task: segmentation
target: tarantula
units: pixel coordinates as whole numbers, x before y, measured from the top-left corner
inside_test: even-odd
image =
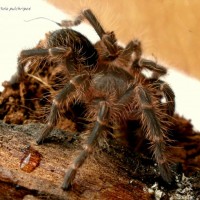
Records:
[[[145,138],[149,140],[151,144],[151,148],[160,171],[161,175],[166,182],[171,182],[172,176],[170,166],[171,160],[167,150],[167,134],[175,106],[175,96],[169,85],[159,78],[167,73],[166,68],[152,61],[142,57],[142,50],[140,41],[136,40],[131,41],[124,47],[118,44],[114,32],[105,32],[95,16],[90,9],[85,9],[73,20],[64,20],[57,24],[62,28],[47,34],[45,42],[41,48],[37,48],[26,50],[22,50],[20,56],[21,60],[32,57],[43,58],[54,61],[57,64],[65,66],[67,70],[68,81],[53,99],[46,125],[40,134],[37,143],[41,144],[50,133],[57,123],[59,116],[59,112],[62,108],[62,104],[67,104],[67,108],[70,108],[74,101],[79,101],[84,103],[86,108],[86,118],[91,119],[90,133],[81,152],[68,169],[65,175],[62,187],[66,191],[72,183],[78,170],[92,151],[100,135],[109,128],[116,125],[121,126],[131,119],[136,119],[140,122]],[[85,36],[69,27],[78,25],[85,19],[87,19],[98,35],[100,39],[93,45]],[[18,73],[19,80],[25,74],[24,65],[19,60]],[[145,69],[151,72],[150,76],[145,75],[144,70]]]

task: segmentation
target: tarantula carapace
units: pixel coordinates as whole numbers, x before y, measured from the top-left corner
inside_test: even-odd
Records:
[[[172,178],[170,166],[170,157],[167,150],[167,134],[175,106],[174,99],[175,97],[171,87],[159,78],[167,73],[166,68],[142,57],[141,41],[135,40],[131,41],[124,47],[118,44],[114,32],[105,32],[100,24],[90,9],[81,11],[80,15],[73,20],[65,20],[57,24],[63,28],[46,34],[46,39],[41,48],[37,48],[21,51],[18,69],[18,79],[22,78],[24,74],[24,61],[31,57],[50,60],[56,64],[66,66],[68,82],[59,90],[52,103],[46,126],[37,139],[37,143],[41,144],[50,133],[57,123],[62,105],[67,104],[68,109],[76,101],[83,102],[86,108],[86,118],[90,119],[90,133],[79,155],[69,167],[66,173],[62,187],[63,189],[67,190],[73,181],[78,170],[92,151],[102,132],[106,132],[106,127],[123,126],[129,119],[135,119],[139,121],[145,138],[150,141],[152,151],[164,181],[171,182]],[[100,39],[93,45],[86,37],[70,28],[70,27],[79,25],[86,18],[97,33]],[[152,75],[148,76],[143,73],[143,69],[150,71]]]

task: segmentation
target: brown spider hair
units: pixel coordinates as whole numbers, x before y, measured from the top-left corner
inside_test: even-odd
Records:
[[[37,143],[41,144],[50,133],[57,123],[62,106],[65,102],[68,110],[75,100],[84,102],[86,109],[86,118],[90,118],[91,124],[91,131],[82,150],[79,155],[70,166],[66,173],[62,187],[63,189],[67,190],[73,181],[78,170],[92,151],[102,132],[106,130],[108,126],[111,127],[118,125],[126,124],[127,120],[134,119],[140,121],[142,131],[144,132],[144,137],[150,141],[152,151],[159,168],[161,175],[166,182],[171,182],[172,176],[170,165],[171,160],[167,151],[168,129],[174,111],[175,103],[174,101],[175,97],[173,92],[169,85],[159,78],[167,73],[166,68],[152,61],[142,57],[142,50],[140,41],[136,40],[131,41],[124,47],[119,45],[115,36],[114,32],[105,32],[100,24],[90,9],[82,10],[80,15],[73,20],[69,21],[65,20],[57,24],[63,28],[47,34],[46,41],[41,48],[30,49],[21,51],[18,68],[18,74],[13,78],[11,82],[21,81],[25,74],[24,67],[28,59],[34,57],[50,60],[66,67],[68,81],[58,93],[53,100],[49,115],[47,119],[47,124],[40,134]],[[78,32],[69,28],[78,25],[85,19],[87,19],[99,36],[100,40],[94,45],[84,36]],[[149,77],[142,73],[144,69],[151,71],[152,75]],[[165,102],[161,101],[164,97]]]

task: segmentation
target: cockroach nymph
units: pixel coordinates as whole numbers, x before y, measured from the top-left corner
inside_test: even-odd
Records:
[[[63,65],[66,69],[68,82],[58,92],[53,99],[46,125],[39,135],[36,143],[41,144],[54,128],[58,121],[60,112],[63,104],[67,104],[66,109],[69,109],[73,102],[83,102],[86,108],[85,118],[90,120],[88,137],[79,155],[69,167],[65,175],[62,187],[65,190],[69,189],[76,175],[77,171],[82,165],[93,150],[98,140],[102,134],[109,127],[123,126],[129,120],[134,119],[139,121],[143,135],[151,144],[151,149],[160,171],[162,178],[168,183],[172,182],[171,159],[168,153],[168,132],[169,126],[172,122],[175,106],[175,95],[169,85],[159,78],[167,74],[167,69],[151,60],[145,59],[142,55],[142,51],[141,42],[137,40],[132,40],[124,47],[119,44],[115,36],[115,32],[106,32],[90,9],[85,9],[73,20],[65,20],[57,24],[62,28],[46,34],[45,42],[39,47],[27,50],[22,50],[20,54],[17,79],[22,80],[26,72],[24,68],[31,64],[28,58],[36,58],[50,60],[57,65]],[[85,18],[91,25],[99,36],[99,40],[93,45],[85,36],[69,27],[80,25]],[[150,71],[152,75],[148,76],[143,73],[143,69]]]

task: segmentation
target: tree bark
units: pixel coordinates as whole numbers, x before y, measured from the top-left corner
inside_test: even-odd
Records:
[[[96,151],[89,157],[84,165],[80,168],[74,181],[71,189],[67,192],[62,190],[61,186],[66,169],[82,148],[81,145],[82,141],[81,137],[57,130],[55,130],[51,137],[42,145],[38,146],[35,142],[36,135],[43,126],[38,124],[20,125],[8,125],[1,122],[0,127],[0,178],[1,184],[0,199],[28,199],[139,199],[151,199],[151,195],[148,191],[147,185],[139,181],[132,178],[138,167],[138,158],[133,160],[133,158],[125,158],[124,155],[130,153],[126,149],[121,147],[116,144],[112,144],[112,151],[106,149]],[[29,154],[34,157],[38,156],[38,160],[35,158],[39,165],[34,169],[25,170],[24,165],[34,165],[34,160],[28,162],[27,158]],[[130,164],[128,165],[124,165],[124,161]],[[152,166],[148,166],[151,170]]]
[[[82,134],[74,134],[58,130],[54,130],[51,135],[47,139],[43,145],[38,146],[35,141],[37,134],[42,128],[43,124],[10,125],[0,122],[0,199],[7,200],[17,200],[22,199],[26,200],[47,199],[63,200],[88,199],[130,200],[171,199],[198,199],[200,194],[200,172],[198,171],[188,178],[184,176],[182,171],[175,172],[176,180],[176,184],[168,185],[164,183],[160,177],[156,164],[150,158],[146,158],[132,151],[115,140],[108,141],[109,146],[103,146],[97,147],[93,154],[90,156],[79,170],[72,186],[69,191],[63,191],[61,187],[65,173],[70,164],[82,149],[82,145],[84,141]],[[179,122],[180,128],[177,124],[176,128],[182,130],[190,130],[190,125]],[[196,134],[195,138],[199,137],[199,134]]]

